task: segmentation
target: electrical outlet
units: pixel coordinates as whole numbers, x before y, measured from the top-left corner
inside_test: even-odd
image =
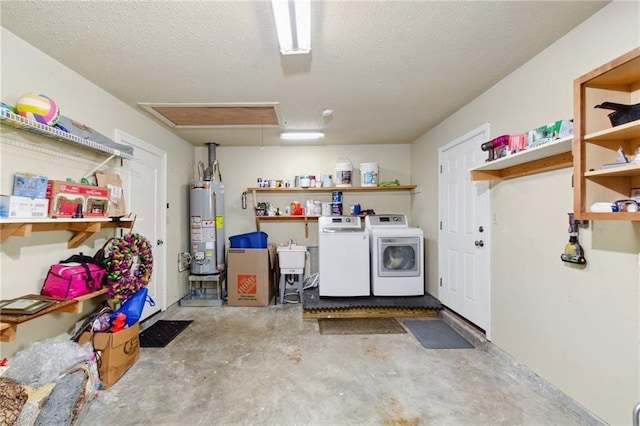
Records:
[[[180,252],[182,253],[178,253],[178,271],[181,272],[185,271],[185,270],[190,268],[191,259],[191,255],[189,253],[185,252]]]
[[[493,212],[492,224],[494,225],[498,225],[498,219],[497,212]]]

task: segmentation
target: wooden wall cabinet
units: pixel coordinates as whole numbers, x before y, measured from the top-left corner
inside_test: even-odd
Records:
[[[640,144],[640,119],[613,127],[608,116],[613,111],[594,107],[604,102],[611,102],[630,105],[640,103],[640,47],[605,64],[574,80],[574,133],[573,147],[574,165],[574,214],[576,219],[587,220],[640,220],[640,212],[592,212],[590,208],[596,202],[612,202],[630,198],[632,188],[640,188],[640,164],[634,165],[630,164],[604,168],[603,165],[615,163],[618,156],[618,150],[621,146],[631,162]]]

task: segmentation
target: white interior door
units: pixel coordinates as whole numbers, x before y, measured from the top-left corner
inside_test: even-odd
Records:
[[[481,328],[490,336],[490,222],[490,211],[489,184],[485,181],[471,181],[469,170],[485,162],[487,155],[480,147],[482,143],[489,140],[489,125],[488,123],[450,143],[439,150],[440,179],[439,184],[440,227],[439,236],[439,267],[440,283],[438,296],[441,303]]]
[[[167,159],[166,152],[121,131],[116,129],[116,142],[134,146],[134,159],[125,161],[121,173],[125,195],[126,210],[137,215],[133,231],[142,235],[150,241],[153,247],[153,271],[148,287],[148,293],[155,302],[155,306],[145,305],[141,320],[146,318],[157,312],[166,308],[166,250],[164,244],[166,232],[166,177]]]

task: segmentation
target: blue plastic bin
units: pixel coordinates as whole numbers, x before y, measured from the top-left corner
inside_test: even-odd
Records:
[[[230,244],[230,248],[267,248],[267,241],[268,235],[261,231],[260,231],[241,234],[229,237]]]

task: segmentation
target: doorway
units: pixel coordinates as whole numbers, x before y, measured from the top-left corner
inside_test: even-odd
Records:
[[[490,303],[491,299],[490,272],[490,204],[489,183],[485,181],[471,181],[469,170],[485,162],[486,153],[481,150],[481,144],[489,140],[489,124],[486,123],[439,149],[439,229],[439,286],[438,299],[447,307],[485,331],[490,339]]]
[[[126,209],[135,214],[135,222],[133,231],[144,236],[151,242],[153,249],[153,272],[148,287],[148,293],[155,302],[155,306],[151,306],[146,302],[140,321],[166,308],[166,249],[164,243],[166,232],[166,182],[167,156],[166,152],[120,130],[116,130],[116,142],[129,145],[134,147],[134,158],[124,162],[121,172],[123,183]]]

